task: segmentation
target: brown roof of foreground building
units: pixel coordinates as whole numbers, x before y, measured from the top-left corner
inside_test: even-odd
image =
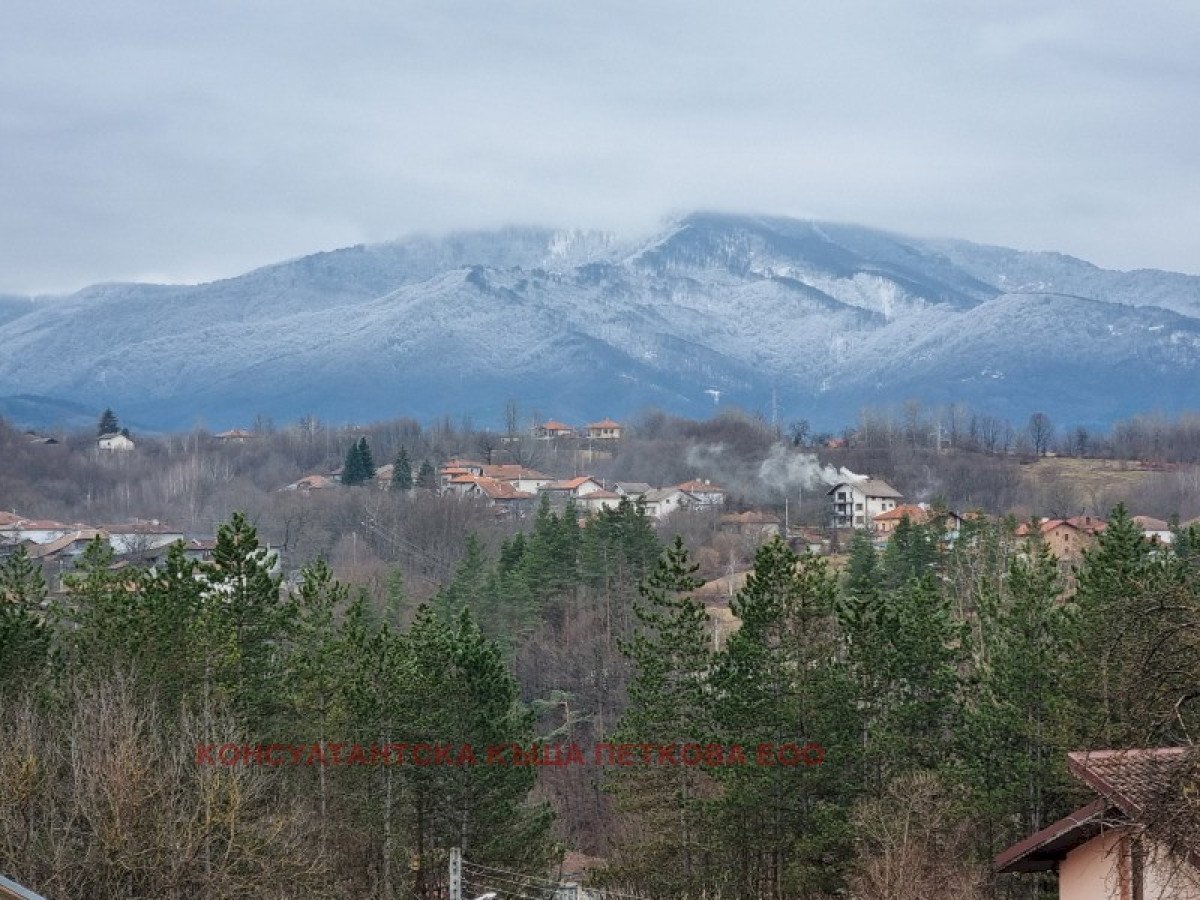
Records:
[[[1159,800],[1178,790],[1178,777],[1197,761],[1196,748],[1186,747],[1081,751],[1067,753],[1069,771],[1099,795],[1097,799],[1006,849],[995,857],[994,864],[999,872],[1032,872],[1049,870],[1071,850],[1090,840],[1115,818],[1137,821]]]

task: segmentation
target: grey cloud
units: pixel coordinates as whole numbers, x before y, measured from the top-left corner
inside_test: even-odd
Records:
[[[1200,127],[1193,111],[1200,92],[1200,8],[1179,4],[977,2],[922,0],[910,4],[765,2],[458,2],[370,4],[328,2],[169,4],[120,0],[93,6],[16,0],[6,5],[0,56],[0,291],[62,291],[100,280],[147,277],[187,281],[215,277],[309,251],[416,231],[482,227],[518,222],[647,230],[666,214],[700,207],[813,215],[909,231],[1075,253],[1103,265],[1200,271],[1194,241],[1200,221]]]

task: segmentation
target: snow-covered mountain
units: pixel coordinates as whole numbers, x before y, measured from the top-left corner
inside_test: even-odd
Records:
[[[782,414],[833,426],[852,420],[859,408],[918,398],[930,404],[957,401],[1018,418],[1038,409],[1065,423],[1100,423],[1143,409],[1175,410],[1194,403],[1200,368],[1200,277],[1155,271],[1110,272],[1069,257],[947,241],[912,239],[861,227],[788,219],[703,213],[685,217],[648,241],[632,242],[593,232],[516,229],[413,239],[317,254],[208,284],[189,286],[110,284],[35,302],[0,296],[0,410],[28,421],[63,421],[66,409],[111,407],[142,428],[243,425],[259,412],[284,422],[310,412],[338,422],[451,412],[497,422],[508,399],[556,418],[579,421],[656,406],[687,414],[707,413],[718,390],[723,402],[764,409],[774,390]]]

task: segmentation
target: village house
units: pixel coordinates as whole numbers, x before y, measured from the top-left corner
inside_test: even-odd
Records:
[[[475,460],[459,458],[452,458],[444,462],[440,471],[452,471],[456,474],[463,472],[476,476],[484,476],[485,463]]]
[[[311,474],[300,479],[279,489],[281,491],[296,491],[307,494],[315,490],[322,490],[335,487],[336,483],[328,476],[316,474]]]
[[[1185,767],[1195,764],[1192,748],[1168,748],[1088,751],[1068,753],[1068,768],[1071,774],[1096,795],[1095,799],[997,855],[994,861],[999,873],[1059,872],[1058,896],[1063,900],[1200,900],[1200,872],[1194,852],[1178,859],[1144,833],[1146,816],[1160,797],[1183,792],[1169,790]]]
[[[628,482],[616,482],[613,486],[613,490],[617,493],[633,501],[652,490],[653,486],[648,483],[627,481]]]
[[[75,530],[84,526],[77,525],[73,526],[51,520],[38,520],[22,518],[14,514],[0,513],[0,540],[14,544],[24,542],[30,542],[36,544],[46,544],[59,539]]]
[[[599,490],[586,495],[575,502],[582,509],[592,513],[597,513],[605,509],[616,509],[625,498],[616,492],[605,490]]]
[[[912,504],[901,504],[885,512],[876,515],[871,522],[872,531],[877,535],[882,536],[890,535],[901,521],[906,518],[914,525],[924,525],[928,520],[928,511],[921,506]]]
[[[450,483],[450,491],[461,496],[482,499],[490,506],[512,513],[518,513],[530,507],[535,494],[519,490],[509,482],[483,476],[461,475],[455,477]]]
[[[1030,523],[1022,523],[1015,532],[1016,537],[1028,540],[1034,533],[1038,534],[1050,551],[1058,560],[1066,562],[1078,562],[1082,557],[1083,552],[1092,546],[1096,537],[1105,527],[1105,522],[1097,517],[1087,516],[1079,516],[1068,519],[1039,519],[1032,528]]]
[[[255,433],[242,429],[233,429],[227,431],[221,432],[214,435],[215,439],[223,443],[244,443],[255,438]]]
[[[27,551],[30,558],[39,561],[46,561],[57,559],[73,562],[77,557],[82,555],[89,543],[96,538],[108,541],[108,534],[102,530],[90,528],[81,528],[48,543],[31,545]]]
[[[815,555],[826,555],[830,553],[832,540],[818,529],[803,527],[794,527],[789,530],[787,541],[792,550],[798,554],[811,553]]]
[[[587,425],[585,431],[587,437],[592,440],[619,440],[622,436],[623,428],[619,423],[607,418],[600,421]]]
[[[779,516],[769,512],[754,510],[745,512],[725,514],[721,516],[719,527],[721,531],[738,535],[760,541],[767,540],[782,533],[782,522]]]
[[[536,470],[514,464],[503,464],[499,465],[485,465],[483,469],[483,476],[507,482],[518,490],[535,494],[554,479]]]
[[[876,517],[895,508],[904,497],[899,492],[880,479],[867,478],[859,480],[838,482],[826,492],[830,503],[830,525],[835,528],[869,528]]]
[[[1169,523],[1163,520],[1147,516],[1140,515],[1132,517],[1132,521],[1141,529],[1143,535],[1152,543],[1163,545],[1170,545],[1173,541],[1174,536]]]
[[[540,493],[548,496],[551,501],[557,501],[578,500],[592,493],[605,490],[603,484],[590,476],[579,476],[571,479],[549,482],[540,489]]]
[[[691,495],[677,487],[667,487],[669,488],[652,489],[640,497],[645,506],[646,515],[651,518],[660,519],[664,518],[676,511],[695,505],[696,501]]]
[[[131,450],[135,448],[135,443],[127,436],[117,432],[101,435],[97,440],[97,448],[104,451],[114,451],[118,452]]]
[[[675,486],[680,490],[685,492],[695,499],[697,507],[710,508],[720,507],[725,504],[727,493],[725,489],[713,483],[707,479],[701,480],[691,480]]]
[[[533,427],[534,436],[540,439],[547,440],[572,437],[574,433],[574,429],[571,426],[552,420],[546,422]]]
[[[137,553],[166,547],[175,542],[184,540],[185,536],[184,531],[163,524],[156,520],[148,520],[124,524],[102,525],[99,529],[107,534],[114,553],[121,554]]]

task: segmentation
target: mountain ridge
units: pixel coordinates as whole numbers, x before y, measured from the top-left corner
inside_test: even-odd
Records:
[[[1154,270],[1114,272],[1062,254],[1033,253],[957,240],[925,240],[858,226],[776,217],[693,212],[643,242],[595,231],[514,228],[410,239],[316,253],[200,285],[108,284],[24,305],[4,297],[0,315],[0,414],[20,395],[23,422],[43,425],[62,420],[63,408],[111,406],[144,428],[187,427],[201,417],[213,428],[243,424],[260,412],[284,421],[311,412],[335,422],[459,412],[496,423],[510,397],[547,416],[583,420],[656,406],[695,416],[711,409],[710,390],[739,405],[760,409],[775,395],[785,413],[831,428],[852,421],[861,406],[891,405],[913,397],[932,403],[958,401],[1012,417],[1040,409],[1066,422],[1096,425],[1145,408],[1182,409],[1200,368],[1200,277]],[[29,397],[46,397],[48,416],[38,417]]]

